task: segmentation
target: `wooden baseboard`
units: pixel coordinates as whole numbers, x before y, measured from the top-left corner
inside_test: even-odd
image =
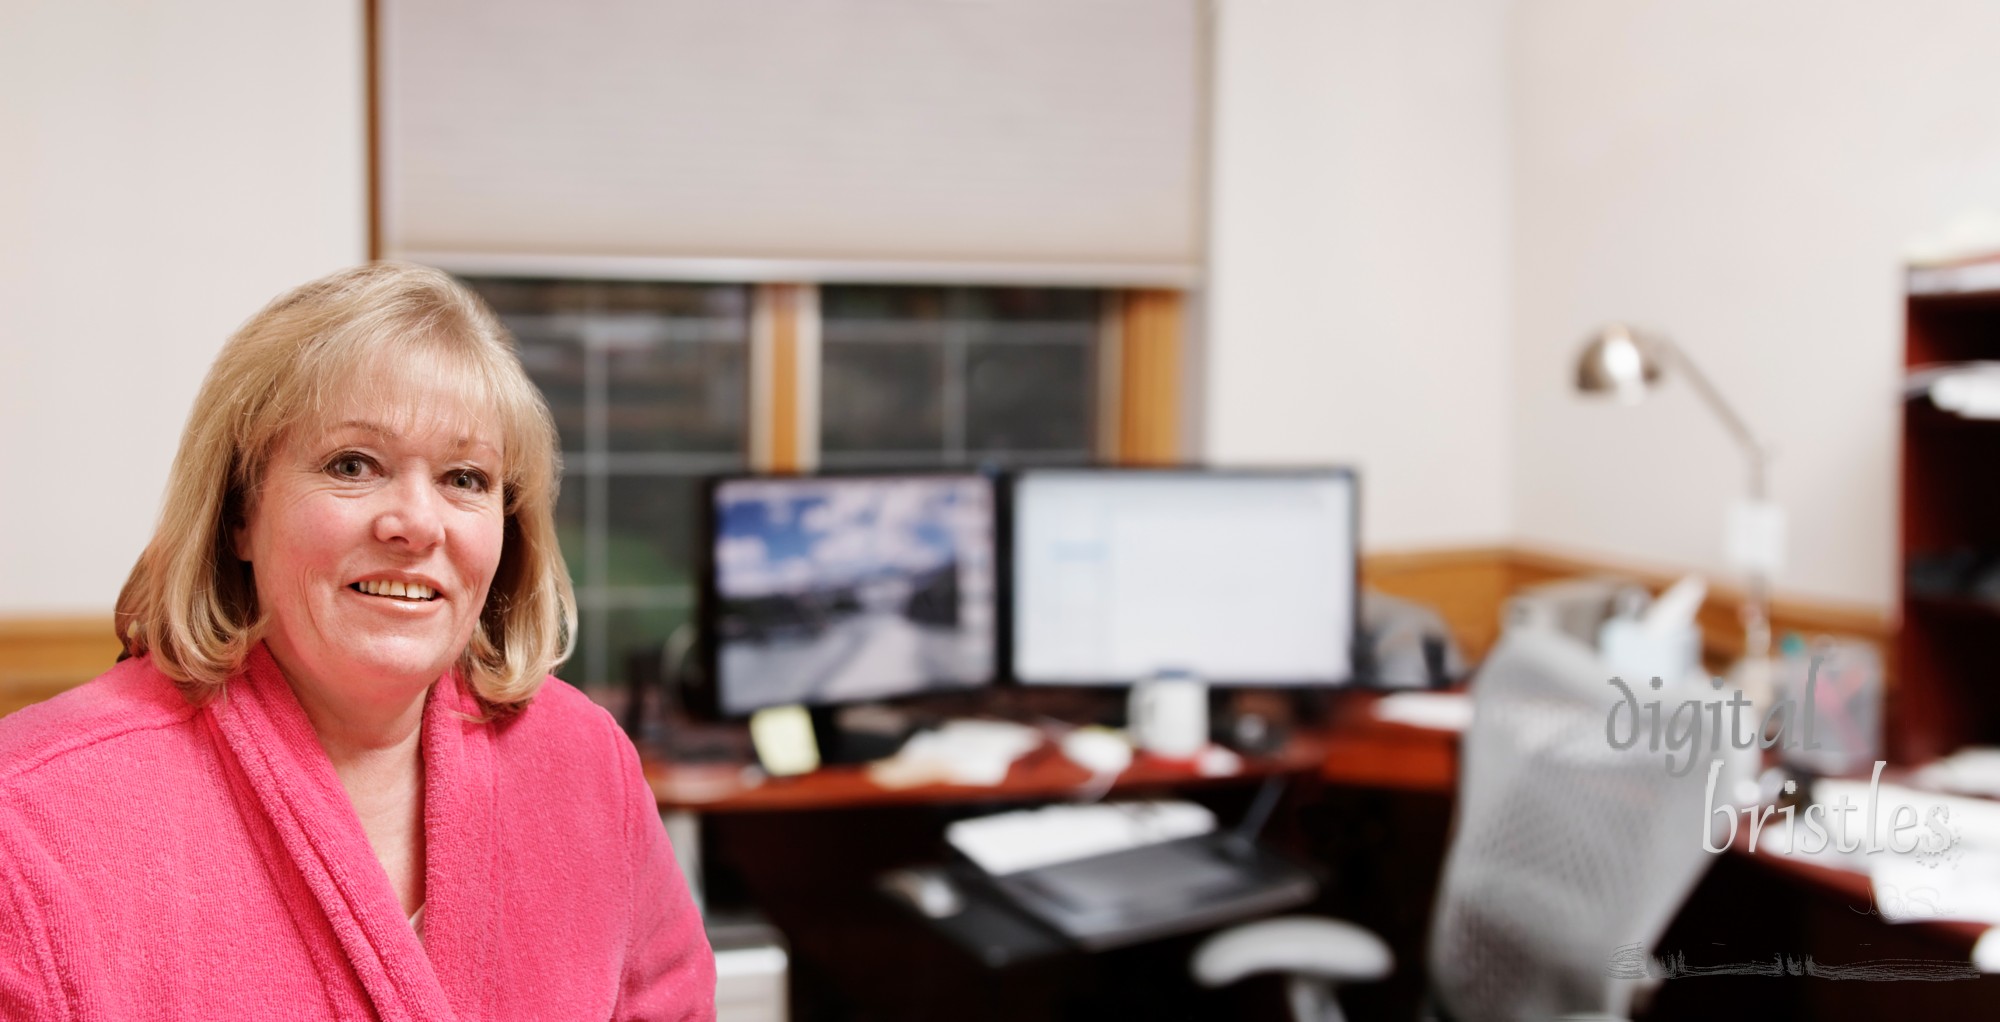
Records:
[[[1364,555],[1360,569],[1364,586],[1426,604],[1438,610],[1469,659],[1479,660],[1499,636],[1501,608],[1508,596],[1526,586],[1565,577],[1611,574],[1630,578],[1658,592],[1679,576],[1669,569],[1538,547],[1493,546],[1377,552]],[[109,614],[0,619],[0,716],[88,680],[112,666],[120,649]],[[1893,622],[1887,615],[1873,610],[1829,602],[1785,599],[1773,603],[1773,633],[1834,634],[1870,641],[1881,650],[1885,666],[1892,665]],[[1723,663],[1741,654],[1740,590],[1714,584],[1700,616],[1707,654]]]
[[[1883,654],[1885,667],[1893,661],[1889,655],[1895,634],[1894,620],[1888,613],[1861,606],[1831,601],[1783,598],[1773,600],[1770,610],[1771,633],[1775,637],[1789,632],[1808,637],[1828,635],[1861,640],[1876,646]],[[1558,578],[1586,575],[1609,574],[1635,579],[1657,593],[1685,574],[1671,569],[1534,546],[1523,546],[1513,549],[1514,583],[1516,588]],[[1709,594],[1698,616],[1706,652],[1714,659],[1727,662],[1743,655],[1744,639],[1740,616],[1746,594],[1740,589],[1720,580],[1710,579]]]
[[[1514,579],[1513,549],[1504,547],[1482,547],[1371,553],[1362,557],[1361,574],[1363,586],[1427,605],[1438,611],[1469,660],[1478,661],[1499,635],[1500,607],[1517,585]]]
[[[1518,545],[1372,553],[1362,559],[1362,583],[1383,592],[1430,604],[1442,615],[1469,658],[1477,661],[1499,635],[1501,608],[1509,595],[1527,586],[1569,577],[1611,575],[1630,579],[1658,593],[1683,574],[1667,568],[1535,546]],[[1887,614],[1863,607],[1833,602],[1787,598],[1774,601],[1771,612],[1773,634],[1834,635],[1866,641],[1881,650],[1885,667],[1893,663],[1894,622]],[[1739,617],[1744,597],[1741,589],[1713,582],[1698,619],[1703,632],[1705,653],[1716,662],[1728,662],[1742,655],[1743,635]]]
[[[0,716],[59,693],[109,670],[122,650],[114,631],[111,614],[52,617],[0,617]]]

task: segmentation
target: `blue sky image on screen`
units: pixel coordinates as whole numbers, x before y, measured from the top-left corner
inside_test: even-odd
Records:
[[[837,479],[736,480],[717,488],[716,568],[718,667],[722,709],[731,713],[787,703],[840,703],[982,684],[993,676],[996,644],[992,496],[989,482],[979,477],[938,476]]]

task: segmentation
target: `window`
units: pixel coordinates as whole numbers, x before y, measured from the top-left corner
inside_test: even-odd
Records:
[[[565,471],[557,509],[559,536],[578,596],[578,648],[560,674],[602,697],[629,674],[628,658],[650,655],[693,614],[700,480],[710,474],[761,468],[846,470],[1170,460],[1179,322],[1178,293],[1062,287],[819,286],[633,282],[465,276],[515,334],[524,368],[548,399],[560,436]],[[754,436],[782,431],[800,425],[804,443],[752,454]],[[785,387],[758,380],[787,358]]]
[[[1084,463],[1095,457],[1098,340],[1101,330],[1101,292],[1089,289],[841,286],[821,288],[820,466],[841,469],[1034,462]]]
[[[523,365],[548,401],[560,435],[565,470],[557,510],[559,535],[578,598],[579,631],[576,652],[561,673],[581,686],[600,687],[626,676],[625,657],[657,646],[693,612],[696,490],[703,475],[744,468],[749,417],[747,375],[752,291],[748,286],[469,278],[516,336]]]

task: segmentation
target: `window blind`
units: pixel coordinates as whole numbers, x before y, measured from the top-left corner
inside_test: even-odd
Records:
[[[1002,280],[1093,278],[1096,283],[1175,283],[1200,264],[1206,14],[1202,0],[603,0],[563,6],[536,0],[382,0],[378,11],[381,240],[386,253],[493,270],[524,262],[589,262],[609,276],[621,265],[711,267],[713,276],[841,279],[987,277]]]

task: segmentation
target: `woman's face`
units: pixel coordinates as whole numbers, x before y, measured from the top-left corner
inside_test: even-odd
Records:
[[[295,430],[270,458],[262,485],[234,537],[237,556],[251,563],[259,603],[270,621],[265,641],[289,677],[320,695],[392,707],[420,693],[458,659],[471,638],[501,556],[504,521],[501,437],[444,391],[392,384],[365,388],[376,397],[350,399],[327,427]]]

